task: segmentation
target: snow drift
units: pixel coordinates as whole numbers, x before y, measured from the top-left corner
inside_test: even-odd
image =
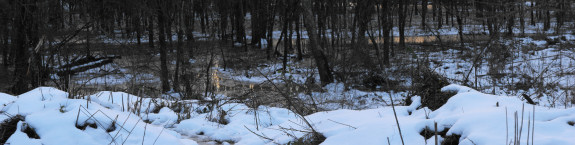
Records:
[[[21,116],[17,123],[16,130],[6,142],[12,145],[24,144],[67,145],[86,144],[90,145],[111,144],[180,144],[185,145],[198,143],[187,138],[191,136],[201,136],[205,138],[242,145],[275,144],[286,144],[305,137],[311,130],[302,119],[288,109],[263,106],[255,109],[239,103],[221,103],[218,110],[204,111],[206,106],[193,101],[195,107],[190,107],[189,119],[181,120],[180,113],[167,107],[156,106],[158,102],[167,100],[144,98],[121,92],[100,92],[93,95],[81,97],[87,99],[68,99],[68,93],[50,87],[42,87],[17,96],[0,93],[1,114],[0,120],[5,121]],[[434,133],[428,132],[435,130],[434,122],[438,124],[437,128],[439,141],[448,141],[466,145],[474,145],[509,144],[517,141],[523,144],[553,145],[562,144],[575,144],[573,136],[575,132],[575,108],[563,109],[529,105],[515,96],[500,96],[485,94],[464,86],[448,85],[441,90],[457,93],[438,109],[433,111],[421,106],[420,98],[415,95],[411,106],[396,106],[395,109],[401,130],[399,133],[392,107],[382,105],[377,109],[355,110],[343,109],[316,113],[305,116],[313,128],[327,138],[321,144],[327,145],[384,144],[401,144],[402,140],[408,145],[434,144]],[[212,121],[214,117],[225,120],[225,123]]]

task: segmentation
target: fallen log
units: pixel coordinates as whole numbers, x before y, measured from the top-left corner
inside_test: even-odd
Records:
[[[107,64],[113,63],[114,59],[118,59],[122,57],[120,56],[116,56],[102,57],[96,58],[92,56],[89,56],[82,58],[74,61],[68,64],[58,67],[58,70],[56,74],[61,77],[68,76],[72,76],[85,71],[103,66]]]

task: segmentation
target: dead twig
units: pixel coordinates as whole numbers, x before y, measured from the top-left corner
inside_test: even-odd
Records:
[[[391,101],[392,107],[394,114],[396,122],[399,132],[402,143],[402,145],[405,145],[401,131],[400,125],[397,117],[396,111],[394,106],[393,99],[390,94],[389,96]]]
[[[328,120],[333,122],[339,124],[350,127],[350,128],[357,129],[357,128],[347,124],[342,123],[329,119]]]

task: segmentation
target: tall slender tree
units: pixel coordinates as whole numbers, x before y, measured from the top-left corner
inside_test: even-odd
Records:
[[[317,32],[315,16],[312,12],[312,7],[311,9],[312,4],[311,0],[302,0],[301,5],[303,9],[304,22],[309,38],[309,47],[313,56],[319,73],[322,85],[326,85],[333,82],[333,78],[331,70],[327,59],[325,55],[321,49],[319,44],[319,37]]]

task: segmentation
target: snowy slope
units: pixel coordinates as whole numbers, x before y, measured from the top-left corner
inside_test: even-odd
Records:
[[[194,141],[184,139],[177,133],[159,126],[144,123],[141,118],[136,115],[129,112],[122,112],[121,108],[98,104],[99,101],[89,101],[82,99],[68,99],[68,93],[53,88],[41,87],[15,97],[2,94],[1,102],[12,102],[3,107],[1,118],[5,120],[13,116],[20,115],[25,118],[18,123],[16,132],[8,139],[7,143],[14,145],[77,145],[81,144],[86,145],[115,144],[167,144],[174,145],[195,144]],[[40,139],[29,138],[23,131],[26,126],[33,129]]]
[[[29,145],[39,144],[52,145],[66,145],[87,144],[91,145],[110,144],[158,144],[174,145],[198,144],[188,137],[198,136],[210,140],[217,140],[225,143],[229,142],[241,145],[276,144],[286,144],[306,136],[311,130],[301,118],[288,109],[262,106],[256,109],[237,103],[220,103],[218,109],[206,112],[206,106],[191,100],[192,106],[188,111],[174,111],[167,107],[158,108],[156,103],[169,101],[158,99],[142,98],[122,92],[102,92],[84,97],[90,99],[67,99],[68,93],[53,88],[42,87],[17,96],[0,93],[0,103],[4,104],[0,118],[5,121],[17,115],[22,116],[22,120],[18,121],[16,132],[11,135],[7,142],[12,145],[16,144]],[[388,106],[374,109],[356,110],[343,109],[316,113],[305,116],[313,128],[325,137],[324,145],[389,144],[401,144],[402,140],[408,145],[434,144],[434,137],[426,138],[420,133],[425,129],[433,130],[435,121],[438,125],[439,141],[453,139],[463,145],[479,145],[508,144],[518,140],[523,144],[564,145],[575,144],[575,126],[567,122],[575,122],[575,108],[563,109],[529,105],[514,96],[500,96],[485,94],[464,86],[448,85],[441,90],[458,93],[444,105],[435,111],[422,107],[418,96],[413,98],[412,106],[396,106],[395,110],[401,129],[401,137],[398,130],[392,107]],[[189,112],[189,119],[180,120],[181,112]],[[26,134],[31,128],[39,137],[38,139]],[[159,110],[156,114],[150,110]]]
[[[515,129],[521,130],[520,144],[527,144],[527,137],[529,132],[530,144],[566,145],[575,143],[575,127],[568,124],[569,121],[575,121],[575,108],[565,109],[558,109],[535,106],[535,113],[534,130],[527,124],[532,122],[533,106],[525,104],[523,114],[522,112],[524,103],[516,97],[490,95],[481,93],[466,87],[455,85],[450,85],[443,89],[447,91],[459,92],[449,100],[444,106],[432,112],[425,108],[414,110],[420,104],[415,104],[411,106],[396,106],[396,111],[405,143],[409,145],[433,144],[433,137],[428,141],[419,133],[426,128],[434,129],[433,123],[438,122],[438,131],[448,130],[446,136],[455,134],[460,135],[459,142],[464,145],[488,145],[509,143],[514,141]],[[327,138],[322,144],[326,145],[359,144],[387,144],[387,137],[392,144],[401,144],[401,140],[391,107],[384,108],[364,110],[340,110],[325,112],[320,112],[305,117],[312,122],[315,129]],[[301,120],[296,119],[279,125],[270,127],[258,133],[274,140],[267,140],[252,134],[246,134],[238,144],[285,144],[294,139],[285,135],[287,130],[311,130],[305,126],[302,126]],[[293,132],[294,137],[302,137],[305,133],[299,132]],[[514,116],[514,112],[518,112],[518,120]],[[519,127],[514,127],[516,120]]]

